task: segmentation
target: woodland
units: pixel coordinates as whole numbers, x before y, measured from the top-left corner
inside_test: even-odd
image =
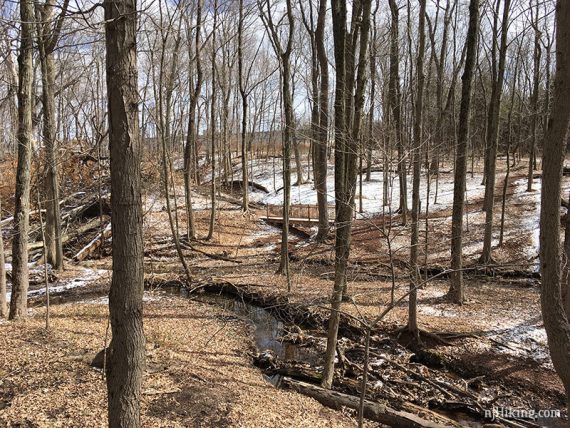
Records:
[[[0,427],[28,427],[558,427],[570,427],[570,160],[566,160],[570,119],[570,3],[565,0],[125,0],[0,0],[0,147]]]

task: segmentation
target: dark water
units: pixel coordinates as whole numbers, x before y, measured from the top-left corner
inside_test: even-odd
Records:
[[[202,303],[215,305],[224,309],[228,316],[232,316],[249,321],[252,325],[254,329],[254,339],[256,347],[260,352],[267,350],[272,351],[280,360],[293,360],[313,364],[319,364],[321,357],[316,352],[282,340],[282,338],[286,333],[285,329],[286,325],[274,316],[268,310],[240,300],[234,297],[210,293],[206,293],[191,297],[195,300]],[[185,289],[170,289],[164,291],[178,293],[185,297],[189,297]]]

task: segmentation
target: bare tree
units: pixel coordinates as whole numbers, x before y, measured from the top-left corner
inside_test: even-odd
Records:
[[[43,5],[36,4],[36,13],[39,57],[42,77],[43,130],[43,136],[46,152],[46,178],[45,182],[46,200],[46,226],[45,230],[47,251],[45,260],[57,269],[63,269],[63,254],[60,207],[59,202],[58,158],[57,154],[56,131],[55,86],[54,52],[58,41],[69,2],[69,0],[64,0],[61,11],[54,24],[52,24],[55,5],[55,0],[47,0]]]
[[[358,0],[353,6],[350,32],[347,28],[347,9],[346,2],[339,0],[332,0],[333,32],[336,73],[335,106],[335,200],[336,222],[335,239],[335,276],[331,301],[331,312],[328,324],[327,345],[322,385],[326,388],[331,388],[334,372],[334,363],[342,299],[347,287],[346,275],[349,254],[357,170],[356,165],[361,129],[361,120],[363,112],[366,81],[366,62],[370,28],[371,0]],[[355,58],[359,59],[355,68]]]
[[[105,18],[109,128],[111,187],[113,272],[109,300],[109,310],[112,334],[107,365],[108,419],[110,428],[141,427],[140,408],[141,388],[145,358],[145,340],[143,328],[143,288],[144,284],[141,182],[141,159],[142,149],[139,136],[138,107],[136,34],[137,28],[137,9],[135,0],[104,0]]]
[[[570,4],[563,0],[558,0],[556,8],[556,21],[557,25],[556,40],[557,61],[554,83],[552,110],[544,142],[543,163],[543,174],[540,225],[540,255],[542,279],[542,289],[541,298],[542,314],[553,364],[564,385],[566,396],[570,397],[570,332],[568,296],[565,303],[562,298],[561,287],[567,287],[561,276],[560,228],[560,204],[562,171],[566,148],[566,143],[570,121],[570,60]],[[570,401],[568,405],[570,411]]]
[[[507,39],[509,24],[509,15],[511,0],[504,0],[500,37],[500,47],[497,42],[498,32],[498,18],[501,1],[497,0],[494,18],[492,50],[491,54],[492,68],[492,85],[488,111],[486,137],[485,172],[485,196],[484,200],[485,216],[485,226],[483,250],[479,261],[486,265],[494,263],[492,256],[492,247],[493,217],[495,200],[496,165],[501,98],[504,80],[506,55],[508,46]],[[497,59],[497,48],[498,50],[498,62]]]
[[[6,282],[5,261],[4,248],[3,237],[3,233],[0,225],[0,318],[5,318],[8,314],[7,308],[6,293]],[[0,200],[0,220],[2,211],[1,204],[1,197]]]
[[[397,165],[400,190],[400,205],[399,210],[402,214],[402,221],[404,225],[407,223],[408,207],[407,196],[407,177],[406,154],[404,149],[401,106],[400,81],[399,65],[400,61],[399,54],[399,9],[396,0],[389,0],[391,15],[390,44],[390,64],[389,87],[389,104],[392,115],[393,129],[390,130],[395,139],[398,155],[398,161]]]
[[[467,164],[467,145],[469,138],[471,97],[474,72],[477,53],[477,45],[479,29],[479,0],[471,0],[469,8],[469,24],[466,43],[467,47],[464,73],[462,77],[462,92],[459,119],[458,139],[456,145],[453,210],[452,214],[451,259],[451,283],[449,294],[454,303],[462,304],[464,300],[463,267],[462,253],[463,239],[463,222],[465,199]]]
[[[217,50],[216,43],[216,37],[218,17],[218,0],[214,0],[214,15],[212,33],[211,71],[211,77],[212,81],[211,86],[210,114],[211,160],[211,205],[210,218],[207,239],[212,239],[214,231],[216,212],[216,126],[216,112],[217,108],[216,103],[216,54]]]
[[[289,223],[289,208],[290,202],[291,180],[290,161],[291,163],[291,149],[293,141],[295,128],[291,82],[292,78],[291,73],[291,55],[293,46],[294,20],[292,4],[291,0],[286,0],[286,11],[285,15],[287,23],[287,37],[285,42],[282,42],[279,34],[279,30],[274,22],[271,4],[268,0],[263,3],[259,3],[261,13],[261,17],[270,35],[273,48],[279,60],[281,74],[282,94],[282,101],[285,119],[283,134],[283,201],[283,222],[280,265],[278,271],[286,275],[287,277],[288,288],[290,288],[290,279],[288,245]]]
[[[329,232],[329,226],[327,192],[327,181],[328,161],[327,156],[329,116],[328,110],[329,84],[328,61],[324,38],[326,19],[326,0],[319,0],[318,6],[316,28],[314,22],[313,3],[309,1],[309,16],[307,20],[303,6],[304,2],[300,0],[299,4],[302,10],[303,22],[310,37],[311,45],[311,89],[312,93],[311,126],[315,187],[317,194],[317,201],[319,218],[316,240],[321,241],[325,239]]]
[[[248,156],[246,136],[247,128],[247,119],[248,95],[245,88],[244,75],[244,61],[243,44],[244,22],[244,7],[243,0],[239,0],[239,11],[238,34],[238,58],[239,90],[242,102],[241,133],[242,178],[243,193],[242,194],[242,210],[245,212],[249,211],[249,182],[247,166],[248,168]]]
[[[538,136],[538,123],[540,114],[539,107],[540,74],[541,62],[541,33],[538,27],[539,15],[539,1],[536,2],[536,8],[533,12],[533,5],[531,0],[530,6],[531,24],[534,30],[533,66],[533,75],[532,106],[531,136],[529,144],[529,160],[527,182],[527,191],[533,191],[533,177],[535,161],[536,156],[535,152]]]
[[[32,143],[32,135],[33,131],[32,118],[33,49],[33,30],[34,12],[32,0],[20,0],[20,12],[21,26],[20,37],[21,41],[18,62],[18,129],[17,133],[18,149],[18,160],[16,180],[14,227],[14,236],[12,242],[12,289],[9,318],[14,319],[26,316],[27,306],[27,295],[29,283],[28,254],[28,247],[31,171]]]
[[[409,311],[408,328],[414,335],[417,341],[419,339],[419,331],[417,321],[417,284],[419,284],[420,278],[418,263],[420,196],[421,152],[423,141],[423,104],[424,82],[425,78],[424,73],[425,38],[426,4],[426,0],[419,0],[420,5],[418,34],[419,32],[419,43],[416,61],[416,87],[413,129],[413,183],[412,196],[410,258],[411,276],[409,303]]]
[[[196,136],[197,132],[196,119],[196,111],[198,102],[198,98],[203,84],[203,72],[201,64],[201,52],[202,0],[198,0],[196,7],[196,17],[194,50],[194,61],[192,61],[192,52],[189,52],[189,70],[193,70],[192,64],[195,64],[196,76],[189,79],[190,99],[186,142],[184,152],[184,172],[185,200],[187,220],[187,239],[191,240],[195,238],[195,229],[192,205],[191,191],[193,177],[197,182],[197,159]],[[191,44],[190,40],[192,32],[191,25],[188,21],[187,14],[183,14],[186,21],[188,39],[188,48],[191,49]]]

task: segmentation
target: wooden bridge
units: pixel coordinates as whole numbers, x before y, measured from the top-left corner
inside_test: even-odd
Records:
[[[311,226],[318,225],[318,206],[309,204],[294,204],[289,207],[289,225]],[[258,217],[267,223],[277,225],[281,225],[284,223],[282,206],[278,205],[266,205],[266,215]],[[329,223],[334,225],[335,211],[334,205],[329,205],[327,208],[329,216]]]

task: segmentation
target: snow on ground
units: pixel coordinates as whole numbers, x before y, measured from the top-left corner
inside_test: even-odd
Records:
[[[497,324],[497,329],[487,333],[486,336],[497,341],[505,345],[499,345],[499,350],[504,353],[520,357],[529,357],[547,367],[553,368],[548,350],[547,337],[543,324],[539,316],[534,320],[527,320],[522,322],[508,321],[504,320]]]
[[[268,189],[270,193],[266,193],[252,188],[250,195],[252,200],[259,203],[274,205],[281,205],[283,201],[283,194],[282,165],[280,159],[276,159],[275,162],[262,159],[251,160],[250,168],[251,174],[250,179]],[[384,175],[381,171],[371,172],[371,181],[362,181],[362,199],[363,213],[359,214],[362,219],[383,212],[398,209],[399,201],[399,178],[391,171],[388,181],[389,186],[387,206],[383,206],[383,197]],[[430,210],[435,211],[451,207],[453,199],[453,181],[444,179],[447,174],[441,174],[437,194],[437,205],[435,194],[435,178],[431,176],[430,194],[429,192]],[[317,194],[312,181],[291,188],[291,204],[317,204]],[[480,183],[480,177],[467,178],[467,199],[483,197],[484,187]],[[334,204],[334,168],[331,164],[328,168],[327,183],[327,198],[329,204]],[[423,176],[420,188],[421,200],[425,202],[427,198],[427,182]],[[356,185],[356,194],[355,201],[358,208],[360,204],[360,182],[358,177]],[[412,176],[408,176],[408,202],[411,207]],[[296,181],[297,176],[295,171],[292,171],[292,183]],[[305,179],[308,172],[308,167],[306,163],[304,167]],[[240,174],[240,170],[236,170],[236,174]]]
[[[99,296],[101,297],[92,298],[81,300],[75,303],[81,304],[100,305],[109,305],[109,296]],[[161,300],[161,296],[151,291],[145,290],[143,296],[143,302],[153,302]]]
[[[88,285],[92,282],[98,279],[108,272],[108,270],[81,268],[82,275],[64,282],[62,284],[54,286],[50,283],[49,288],[50,294],[55,294],[76,288],[84,287]],[[28,291],[28,298],[41,296],[45,295],[46,289],[44,287],[37,289]],[[10,301],[11,297],[11,292],[7,292],[6,297],[7,301]],[[43,266],[41,268],[43,272]]]
[[[444,318],[450,318],[460,323],[472,318],[474,328],[480,331],[476,334],[489,338],[488,347],[500,352],[522,358],[530,358],[547,368],[553,368],[548,350],[547,338],[540,314],[532,311],[520,310],[489,311],[487,307],[480,310],[474,309],[470,304],[460,307],[452,304],[443,299],[447,291],[447,286],[439,284],[432,286],[428,286],[419,290],[418,311],[420,315]],[[477,305],[477,297],[472,304]],[[486,297],[480,295],[479,299]]]
[[[148,192],[143,198],[143,210],[145,213],[166,211],[166,201],[164,196],[161,196],[157,193]],[[194,211],[211,210],[211,199],[201,194],[192,191],[192,207]],[[176,190],[176,203],[178,208],[182,209],[185,205],[184,187],[178,186]],[[217,206],[225,206],[225,201],[217,201]],[[174,209],[174,198],[171,194],[171,204]]]

